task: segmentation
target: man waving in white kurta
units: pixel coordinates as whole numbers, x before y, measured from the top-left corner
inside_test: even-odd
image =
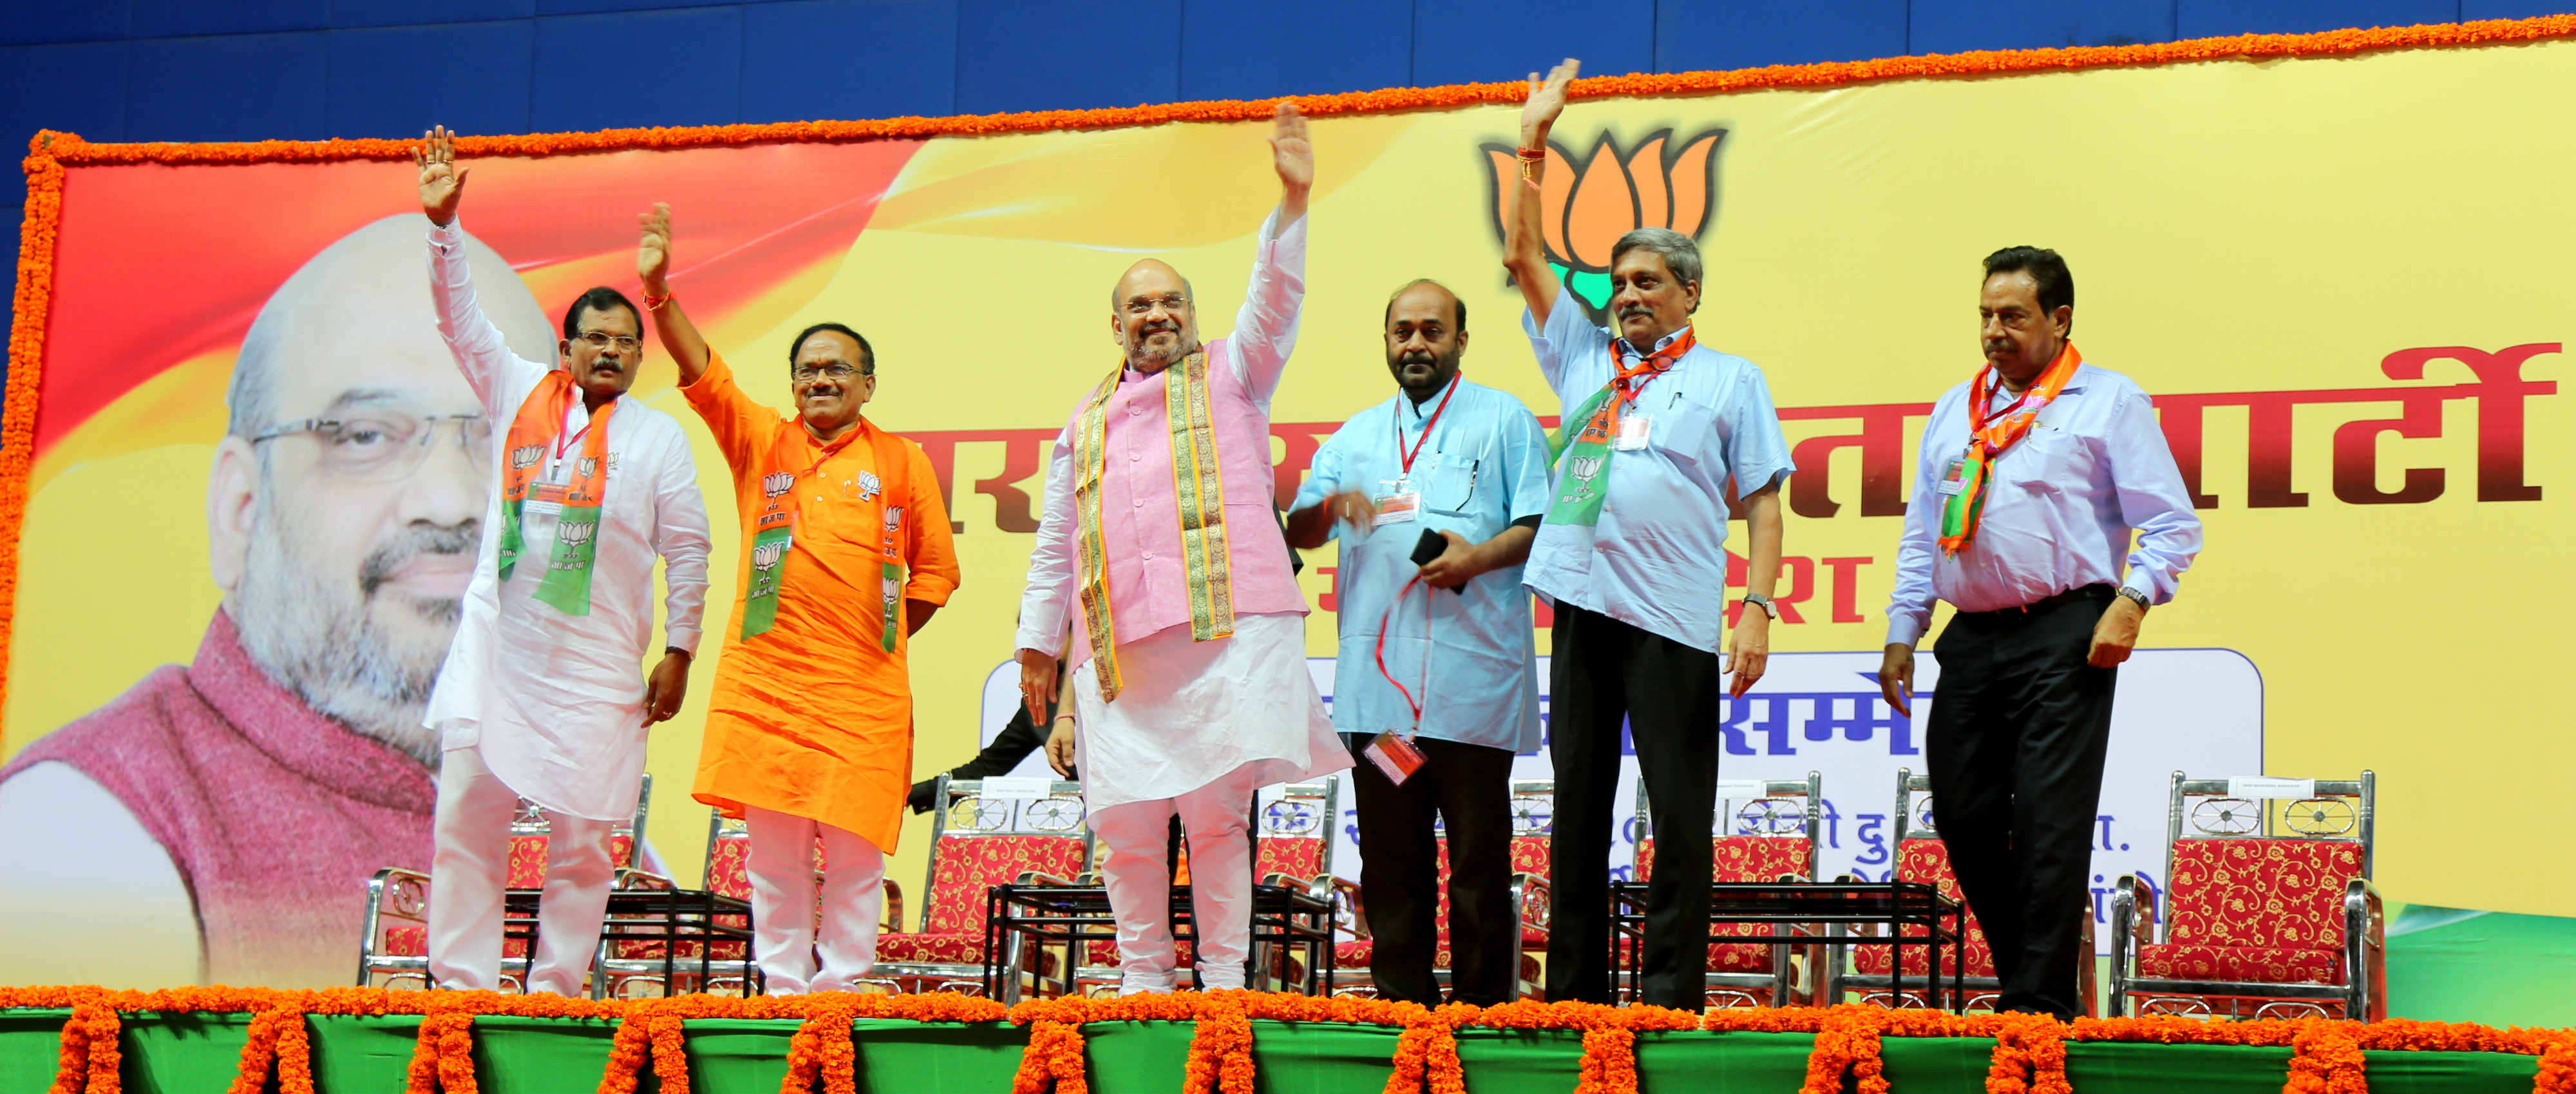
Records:
[[[577,995],[597,942],[611,885],[610,824],[636,808],[648,726],[677,712],[700,631],[710,535],[687,437],[673,418],[626,396],[642,360],[640,313],[622,294],[603,286],[583,293],[568,309],[555,366],[515,357],[476,304],[456,213],[466,175],[454,165],[453,139],[441,128],[416,153],[422,209],[429,218],[430,282],[440,332],[482,405],[500,479],[486,514],[480,555],[458,628],[424,719],[440,732],[442,749],[428,928],[429,970],[442,988],[496,989],[502,953],[502,898],[511,819],[522,796],[545,810],[549,823],[548,860],[535,959],[524,989]],[[639,670],[650,648],[656,556],[665,567],[665,649],[648,677]]]
[[[1091,827],[1109,849],[1103,870],[1122,957],[1122,992],[1169,991],[1175,986],[1176,953],[1168,921],[1167,822],[1177,814],[1188,835],[1199,988],[1241,988],[1249,946],[1252,880],[1247,821],[1256,788],[1350,767],[1305,667],[1302,597],[1274,514],[1269,405],[1296,337],[1313,161],[1305,121],[1292,103],[1279,105],[1270,141],[1283,199],[1257,235],[1250,287],[1231,336],[1201,345],[1189,283],[1168,265],[1149,258],[1130,267],[1112,292],[1112,330],[1124,359],[1078,403],[1053,452],[1017,637],[1024,699],[1036,719],[1053,693],[1068,613],[1081,611],[1071,639],[1075,701],[1054,726],[1048,753],[1060,771],[1078,762]]]

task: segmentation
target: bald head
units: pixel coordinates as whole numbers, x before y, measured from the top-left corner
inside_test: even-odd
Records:
[[[247,439],[276,424],[290,388],[331,386],[351,362],[366,362],[465,390],[438,333],[424,266],[425,250],[421,220],[403,213],[363,225],[314,255],[271,294],[243,340],[228,391],[229,433]],[[464,244],[483,310],[516,354],[531,361],[552,361],[555,349],[551,325],[514,270],[488,246],[468,235]]]
[[[1400,288],[1389,300],[1384,318],[1387,359],[1391,373],[1409,396],[1419,403],[1446,388],[1457,375],[1467,340],[1463,302],[1445,286],[1429,279],[1418,279]]]
[[[1112,333],[1121,345],[1127,365],[1147,373],[1159,372],[1199,348],[1191,285],[1172,266],[1155,258],[1133,263],[1112,289]]]

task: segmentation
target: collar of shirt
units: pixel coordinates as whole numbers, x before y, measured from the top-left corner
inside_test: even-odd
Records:
[[[1640,352],[1629,339],[1622,337],[1616,340],[1627,354],[1644,357],[1660,351],[1692,330],[1692,326],[1687,324],[1661,337],[1650,349]]]
[[[1397,405],[1397,420],[1409,429],[1421,427],[1442,405],[1442,400],[1463,381],[1463,371],[1454,375],[1448,383],[1421,401],[1414,400],[1409,392],[1404,391],[1400,388],[1395,401]],[[1409,416],[1404,412],[1411,411]]]

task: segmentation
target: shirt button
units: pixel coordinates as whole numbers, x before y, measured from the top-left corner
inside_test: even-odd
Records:
[[[1131,459],[1131,463],[1141,461],[1141,453],[1139,452],[1131,451],[1130,457]]]
[[[1133,508],[1141,509],[1143,505],[1143,501],[1140,498],[1133,501]]]

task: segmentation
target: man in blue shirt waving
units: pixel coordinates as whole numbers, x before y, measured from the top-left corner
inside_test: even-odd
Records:
[[[1880,682],[1888,704],[1910,715],[1914,647],[1927,630],[1936,598],[1958,609],[1935,643],[1942,672],[1926,730],[1926,761],[1943,840],[1962,890],[1990,945],[2001,988],[1997,1009],[2079,1016],[2080,911],[2087,904],[2091,844],[2106,760],[2117,666],[2130,655],[2148,607],[2168,601],[2201,547],[2201,526],[2147,394],[2128,377],[2089,364],[2071,341],[2074,288],[2068,265],[2055,251],[2011,246],[1986,257],[1979,305],[1984,363],[1936,402],[1924,433],[1900,545]]]
[[[1464,303],[1439,283],[1421,279],[1397,291],[1385,314],[1386,352],[1401,394],[1356,415],[1318,450],[1289,520],[1290,545],[1309,550],[1338,535],[1341,541],[1338,588],[1339,649],[1332,719],[1361,762],[1354,767],[1365,914],[1375,946],[1370,969],[1380,997],[1435,1006],[1442,1002],[1434,976],[1436,887],[1435,811],[1444,825],[1451,871],[1452,1001],[1492,1006],[1516,998],[1519,929],[1511,905],[1509,776],[1515,753],[1536,752],[1539,736],[1531,611],[1520,568],[1547,502],[1547,440],[1535,417],[1517,398],[1458,376],[1467,338]]]
[[[1507,230],[1505,263],[1529,306],[1524,326],[1540,367],[1563,406],[1561,451],[1549,506],[1530,550],[1524,581],[1555,605],[1549,750],[1556,778],[1553,908],[1546,972],[1549,999],[1608,1002],[1607,871],[1625,725],[1646,784],[1657,855],[1648,891],[1642,964],[1643,1002],[1697,1011],[1704,1005],[1720,715],[1721,636],[1726,620],[1728,491],[1740,498],[1748,524],[1747,603],[1729,646],[1732,694],[1741,696],[1764,672],[1783,534],[1777,487],[1794,470],[1763,374],[1753,363],[1700,344],[1690,318],[1702,299],[1702,260],[1692,238],[1667,228],[1641,227],[1612,246],[1610,328],[1595,326],[1545,262],[1539,209],[1546,140],[1577,68],[1570,58],[1542,81],[1533,73],[1522,121],[1520,177]]]

